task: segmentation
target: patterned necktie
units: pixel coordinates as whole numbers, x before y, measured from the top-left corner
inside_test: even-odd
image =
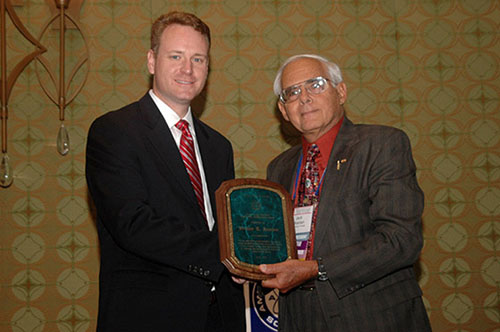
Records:
[[[304,169],[301,176],[298,194],[297,207],[300,207],[313,205],[314,207],[309,239],[307,242],[307,254],[306,259],[311,259],[312,257],[313,246],[317,209],[317,204],[319,200],[319,188],[320,184],[319,167],[316,161],[320,154],[319,147],[315,144],[313,144],[308,147]]]
[[[206,221],[206,217],[204,205],[204,198],[203,194],[201,178],[199,169],[195,153],[194,146],[193,138],[191,135],[189,128],[189,123],[184,120],[180,120],[175,126],[182,131],[182,134],[179,147],[182,158],[188,174],[191,180],[192,186],[199,205],[203,215]]]
[[[299,207],[312,205],[318,202],[318,188],[320,184],[319,167],[316,161],[320,153],[318,146],[315,144],[311,144],[308,148],[303,172],[300,181],[298,196],[297,206]]]

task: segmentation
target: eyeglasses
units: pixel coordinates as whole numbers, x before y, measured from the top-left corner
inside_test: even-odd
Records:
[[[302,85],[308,93],[316,95],[323,93],[326,89],[327,85],[327,81],[331,81],[329,79],[319,76],[320,77],[313,78],[300,83],[289,87],[283,90],[280,94],[280,98],[281,102],[285,103],[289,103],[294,101],[298,99],[302,92]]]

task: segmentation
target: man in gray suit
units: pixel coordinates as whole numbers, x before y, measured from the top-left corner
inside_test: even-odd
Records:
[[[408,138],[401,130],[385,126],[353,124],[345,115],[343,105],[347,98],[347,89],[337,65],[318,55],[299,55],[287,59],[278,72],[274,84],[274,92],[279,97],[278,106],[284,118],[302,133],[302,144],[291,148],[274,159],[268,166],[268,179],[281,184],[291,192],[295,206],[294,217],[296,226],[299,259],[260,266],[261,272],[275,276],[262,282],[263,287],[280,289],[279,318],[279,331],[339,331],[372,332],[376,331],[417,332],[430,331],[431,327],[421,298],[422,294],[413,270],[423,244],[421,219],[424,203],[423,194],[416,180],[414,163]]]

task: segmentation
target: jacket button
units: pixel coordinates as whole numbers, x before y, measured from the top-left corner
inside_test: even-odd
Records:
[[[205,270],[204,272],[204,276],[207,277],[210,275],[210,271],[209,270]]]

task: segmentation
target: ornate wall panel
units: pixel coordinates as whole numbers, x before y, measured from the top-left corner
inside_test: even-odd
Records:
[[[238,177],[265,177],[266,164],[276,155],[297,141],[297,133],[280,120],[271,84],[278,66],[286,57],[298,53],[319,53],[339,63],[343,70],[348,89],[347,115],[356,122],[387,124],[401,128],[410,136],[418,169],[419,181],[426,195],[424,222],[425,247],[416,268],[434,331],[500,331],[500,66],[500,2],[492,0],[432,0],[252,1],[234,0],[150,1],[85,0],[78,16],[88,38],[90,54],[90,73],[84,88],[66,110],[66,124],[71,140],[71,150],[64,158],[55,151],[55,140],[59,125],[58,110],[42,91],[32,63],[24,70],[13,89],[9,105],[9,153],[15,174],[14,183],[7,189],[0,189],[0,331],[94,331],[96,323],[99,255],[96,232],[84,177],[84,153],[87,129],[97,116],[135,100],[144,94],[149,84],[146,65],[150,24],[161,13],[174,9],[193,11],[212,27],[211,71],[206,93],[195,102],[197,114],[228,137],[233,145]],[[16,12],[32,34],[37,35],[51,13],[44,0],[17,1]],[[12,29],[8,29],[9,62],[33,49]]]

